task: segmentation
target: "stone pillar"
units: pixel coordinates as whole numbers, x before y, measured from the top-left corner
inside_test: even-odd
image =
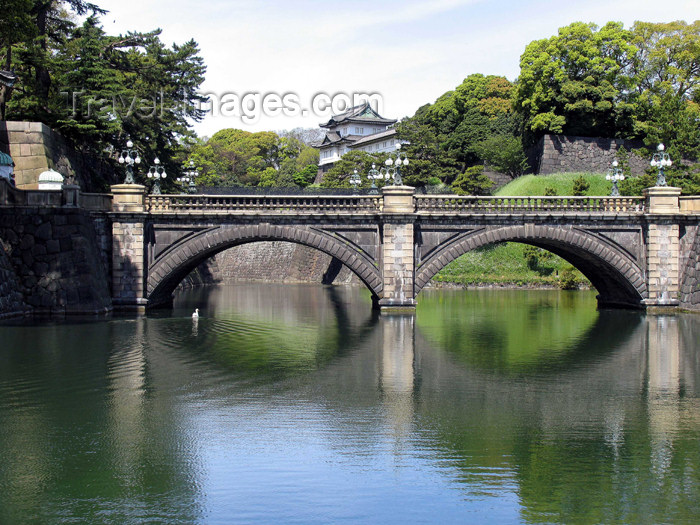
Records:
[[[384,312],[415,311],[414,284],[414,220],[413,216],[415,209],[413,196],[415,192],[414,188],[405,186],[391,186],[383,188],[383,210],[381,266],[383,282],[382,296],[379,301],[380,309]]]
[[[62,205],[66,207],[80,207],[80,186],[72,184],[67,185],[63,185],[62,189],[63,193],[62,201]]]
[[[146,272],[144,231],[145,227],[144,199],[146,192],[146,187],[139,185],[124,185],[111,186],[113,196],[112,237],[112,298],[115,309],[143,311],[147,303],[145,295],[145,278]]]
[[[668,187],[653,187],[643,191],[646,199],[647,236],[646,240],[647,256],[647,281],[649,297],[643,302],[648,306],[679,306],[680,279],[679,264],[680,255],[679,242],[679,224],[676,216],[680,213],[679,198],[681,192],[680,188]]]
[[[134,184],[122,184],[110,186],[113,197],[112,206],[112,211],[119,212],[145,212],[145,198],[147,191],[145,186]]]

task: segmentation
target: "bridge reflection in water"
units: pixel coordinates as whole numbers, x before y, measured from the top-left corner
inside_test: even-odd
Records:
[[[368,309],[369,297],[357,290],[309,286],[267,286],[255,284],[183,293],[173,311],[142,318],[72,326],[0,327],[5,349],[0,355],[0,522],[17,522],[26,517],[92,519],[216,520],[237,517],[248,521],[320,519],[332,522],[375,519],[387,522],[479,518],[530,521],[696,521],[700,450],[698,318],[686,316],[649,316],[637,312],[597,311],[592,293],[426,291],[417,316],[380,316]],[[196,303],[202,315],[194,329],[189,314]]]

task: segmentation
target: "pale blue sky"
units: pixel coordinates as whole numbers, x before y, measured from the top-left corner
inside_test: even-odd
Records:
[[[164,42],[183,42],[193,37],[200,45],[208,70],[204,90],[214,93],[297,93],[304,108],[317,92],[335,93],[373,92],[382,94],[384,115],[397,119],[412,114],[419,108],[457,85],[471,73],[499,74],[513,80],[519,75],[519,58],[528,42],[556,34],[558,28],[575,21],[593,22],[601,25],[610,20],[620,21],[629,27],[635,20],[652,21],[684,20],[688,22],[700,19],[700,0],[667,0],[663,2],[644,0],[544,0],[506,1],[490,0],[378,1],[356,0],[352,2],[310,1],[216,0],[196,3],[191,0],[102,0],[97,3],[111,12],[102,19],[108,33],[162,28]],[[323,119],[310,114],[306,117],[261,117],[255,124],[246,124],[236,117],[208,118],[194,128],[201,135],[210,135],[221,128],[236,127],[252,131],[289,129],[297,126],[314,127]]]

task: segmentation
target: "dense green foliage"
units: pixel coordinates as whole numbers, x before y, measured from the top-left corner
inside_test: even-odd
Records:
[[[479,195],[487,193],[487,191],[493,184],[483,172],[484,171],[483,166],[478,165],[466,169],[464,173],[459,174],[451,185],[452,190],[456,193],[462,195]]]
[[[414,186],[427,185],[431,179],[439,179],[442,183],[450,185],[459,179],[458,186],[477,194],[487,193],[490,185],[485,177],[479,177],[480,172],[468,169],[480,164],[486,159],[510,173],[520,174],[524,166],[524,157],[520,142],[512,139],[518,128],[517,119],[511,109],[511,93],[513,86],[505,77],[474,74],[466,78],[460,86],[438,98],[434,104],[428,104],[418,109],[415,115],[398,123],[398,137],[409,142],[404,149],[412,161],[403,180]]]
[[[198,93],[206,69],[194,40],[166,47],[159,39],[159,31],[113,36],[107,35],[100,25],[98,15],[104,13],[98,6],[80,0],[12,0],[18,9],[3,9],[0,20],[3,62],[18,75],[19,80],[7,107],[7,119],[42,121],[72,141],[77,149],[100,158],[109,150],[114,159],[129,137],[139,149],[144,163],[140,169],[144,171],[157,155],[170,173],[177,172],[184,157],[183,139],[194,136],[190,130],[191,122],[200,120],[204,116],[198,105],[204,100]],[[73,14],[89,15],[80,26],[75,23]],[[5,27],[15,28],[6,33]]]
[[[317,173],[318,151],[292,136],[281,137],[272,132],[259,132],[253,133],[237,129],[225,129],[218,132],[206,141],[199,141],[191,146],[190,157],[199,168],[200,175],[196,181],[199,186],[231,186],[290,187],[295,186],[305,187],[312,183]]]
[[[432,104],[427,104],[398,125],[399,137],[410,142],[406,149],[413,162],[405,179],[411,185],[425,185],[435,179],[450,185],[460,176],[460,186],[469,187],[477,194],[489,190],[475,179],[467,183],[465,179],[479,174],[470,168],[485,163],[497,171],[516,177],[528,170],[524,149],[531,146],[545,133],[636,139],[642,139],[648,149],[639,152],[644,156],[650,155],[657,143],[663,142],[672,158],[690,161],[690,165],[677,162],[668,174],[669,181],[683,188],[685,193],[697,193],[700,189],[700,173],[692,164],[700,159],[700,41],[700,21],[689,23],[679,21],[668,23],[637,22],[627,30],[621,23],[609,22],[602,27],[578,22],[560,29],[557,35],[529,43],[521,57],[521,73],[515,84],[499,76],[469,75],[458,88],[442,95]],[[635,192],[650,177],[625,183]]]
[[[360,187],[367,188],[372,184],[367,175],[372,168],[379,170],[383,166],[387,156],[386,154],[371,154],[364,151],[354,150],[344,155],[340,160],[336,162],[330,170],[324,174],[321,186],[327,188],[350,188],[349,178],[355,170],[361,175],[362,183]],[[382,187],[385,181],[376,181],[377,186]]]
[[[556,36],[531,42],[521,57],[521,72],[514,94],[515,109],[522,116],[526,143],[532,143],[541,133],[560,133],[577,135],[644,139],[649,147],[663,141],[677,158],[681,156],[696,160],[700,157],[699,94],[697,87],[700,82],[700,20],[689,24],[679,21],[668,23],[637,22],[628,30],[620,23],[610,22],[600,28],[594,24],[574,23],[560,29]]]

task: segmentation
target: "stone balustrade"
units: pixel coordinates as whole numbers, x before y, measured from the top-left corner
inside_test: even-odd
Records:
[[[342,213],[346,214],[369,213],[375,213],[381,210],[381,204],[379,196],[331,196],[309,195],[258,195],[234,196],[212,195],[148,195],[145,200],[146,211],[153,213],[166,212],[241,212],[246,213],[259,211],[263,212],[318,213]]]
[[[66,185],[60,190],[23,190],[10,185],[6,179],[0,177],[0,206],[27,206],[50,207],[79,207],[87,210],[109,212],[112,208],[112,194],[84,193],[80,191],[78,186]]]
[[[517,197],[475,196],[454,196],[440,195],[424,196],[416,195],[415,199],[417,213],[503,213],[544,212],[582,212],[605,213],[629,213],[636,214],[643,213],[645,209],[645,197],[578,197],[574,196],[562,197],[523,196]]]

